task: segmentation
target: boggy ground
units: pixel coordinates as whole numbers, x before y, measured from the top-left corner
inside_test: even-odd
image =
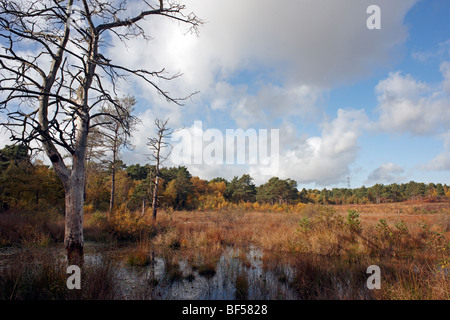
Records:
[[[331,206],[308,205],[298,212],[255,212],[244,210],[195,212],[159,212],[157,227],[152,227],[150,218],[127,212],[120,212],[108,222],[102,213],[88,214],[85,218],[85,235],[89,245],[83,276],[82,292],[68,292],[65,286],[67,277],[62,251],[53,249],[62,247],[61,220],[23,217],[12,214],[0,216],[0,232],[3,248],[0,257],[3,272],[0,282],[0,298],[5,299],[175,299],[179,298],[214,299],[218,298],[239,299],[449,299],[450,208],[447,203],[392,204]],[[381,271],[381,290],[368,290],[366,283],[369,276],[366,271],[369,265],[378,265]],[[7,269],[6,264],[16,267]]]

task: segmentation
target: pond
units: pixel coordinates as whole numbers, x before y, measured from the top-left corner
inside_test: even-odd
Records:
[[[329,257],[324,257],[274,252],[265,252],[253,246],[245,248],[224,247],[219,250],[200,253],[191,248],[189,252],[179,249],[160,252],[151,250],[147,252],[151,258],[146,266],[130,266],[127,259],[136,246],[109,246],[87,243],[85,247],[85,266],[113,263],[114,277],[118,293],[116,299],[135,300],[235,300],[265,300],[332,299],[349,298],[366,299],[371,297],[365,286],[365,270],[357,266],[339,265]],[[13,267],[17,256],[25,254],[23,249],[0,249],[0,271]],[[65,261],[65,252],[60,244],[47,248],[39,248],[44,252],[49,253],[61,261]]]
[[[182,257],[175,262],[164,255],[155,255],[149,265],[144,267],[131,267],[124,263],[117,269],[117,279],[124,299],[205,300],[262,299],[297,299],[296,294],[288,285],[286,279],[269,270],[265,270],[263,266],[263,255],[261,250],[251,247],[245,252],[239,248],[226,247],[214,265],[200,266]],[[101,259],[101,256],[91,256],[87,259]],[[285,274],[290,274],[287,266]]]

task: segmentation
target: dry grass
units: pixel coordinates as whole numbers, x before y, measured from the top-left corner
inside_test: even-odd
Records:
[[[172,247],[177,246],[190,249],[212,248],[224,246],[247,247],[251,245],[270,251],[293,252],[310,252],[329,255],[342,254],[347,248],[343,245],[351,245],[353,250],[358,247],[362,253],[373,253],[377,244],[373,242],[378,241],[377,226],[382,218],[386,220],[389,226],[397,231],[396,226],[404,225],[408,234],[402,237],[418,247],[423,243],[424,232],[441,232],[445,239],[450,240],[447,230],[450,222],[450,207],[442,207],[440,212],[431,214],[415,213],[398,214],[396,210],[399,206],[392,212],[390,206],[380,205],[374,211],[374,206],[370,205],[364,206],[359,205],[351,206],[324,207],[312,205],[305,207],[304,211],[291,213],[281,212],[277,213],[263,212],[222,212],[218,211],[200,212],[175,212],[169,215],[161,213],[158,218],[159,233],[154,242],[159,245]],[[360,213],[359,217],[362,231],[361,236],[354,236],[346,225],[346,217],[348,209],[356,209]],[[313,230],[305,230],[300,223],[304,218],[308,221]],[[398,237],[396,244],[400,245],[403,239]]]
[[[85,263],[81,277],[81,286],[82,290],[69,290],[66,285],[67,277],[67,262],[58,254],[52,251],[31,250],[27,250],[22,252],[14,258],[14,266],[10,265],[0,270],[0,300],[78,300],[82,299],[93,300],[107,300],[120,298],[120,293],[115,282],[115,268],[111,261],[103,259],[101,263],[95,262]]]
[[[446,204],[423,204],[419,207],[411,204],[360,205],[327,207],[308,204],[301,212],[220,212],[215,211],[203,212],[175,212],[169,215],[159,214],[159,225],[162,230],[169,230],[158,235],[155,243],[166,247],[172,243],[179,243],[181,248],[188,252],[194,251],[201,255],[216,251],[218,255],[224,246],[247,248],[252,245],[264,251],[265,267],[274,270],[283,264],[290,264],[296,272],[292,285],[301,297],[312,299],[448,299],[450,279],[448,275],[450,271],[450,239],[449,235],[450,207]],[[384,286],[378,291],[362,290],[367,279],[366,268],[373,264],[379,265],[383,271]],[[358,228],[351,228],[347,218],[348,210],[356,210],[360,213],[353,218],[357,220]],[[274,253],[284,256],[281,260],[274,257]]]
[[[254,247],[263,250],[263,268],[279,274],[279,278],[295,290],[300,298],[309,299],[450,299],[450,205],[446,203],[430,203],[414,204],[397,204],[324,206],[316,205],[305,205],[301,210],[272,212],[242,210],[234,211],[203,211],[159,212],[157,225],[153,226],[150,218],[124,211],[108,222],[102,213],[91,213],[85,216],[85,233],[92,241],[137,241],[136,249],[130,252],[126,258],[129,264],[144,266],[150,262],[149,252],[156,252],[163,257],[169,273],[174,281],[181,278],[179,261],[184,260],[200,273],[214,277],[217,264],[226,247],[247,249]],[[47,239],[62,240],[63,230],[62,220],[34,219],[20,215],[2,214],[0,221],[0,244],[8,245],[15,244],[46,243]],[[382,273],[382,289],[375,291],[364,289],[367,267],[373,264],[380,266]],[[239,298],[246,298],[245,279],[236,279]],[[102,274],[92,277],[92,283],[97,278],[107,277],[108,269]],[[285,272],[285,265],[292,269],[292,275],[289,279]],[[42,271],[35,271],[35,278],[41,279]],[[59,297],[59,292],[52,292],[50,297]],[[349,216],[349,210],[356,210],[353,215]],[[100,297],[108,293],[98,293]]]
[[[45,247],[54,242],[58,242],[64,240],[64,224],[63,217],[50,214],[40,213],[42,214],[22,214],[10,212],[0,213],[0,247],[18,245],[23,247],[32,246],[36,246]]]

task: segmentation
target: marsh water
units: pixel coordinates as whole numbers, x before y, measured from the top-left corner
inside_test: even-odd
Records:
[[[281,259],[279,253],[274,257],[253,246],[245,248],[225,247],[218,251],[212,252],[206,258],[202,252],[202,262],[192,258],[196,256],[195,252],[186,253],[181,250],[174,250],[162,252],[149,252],[151,258],[148,264],[141,266],[131,266],[127,260],[130,254],[136,247],[111,246],[107,247],[91,243],[85,245],[85,266],[100,264],[113,263],[114,277],[118,293],[117,299],[134,300],[158,299],[171,300],[227,300],[242,299],[249,300],[302,299],[311,294],[318,295],[317,288],[311,291],[311,283],[328,286],[333,286],[332,298],[345,297],[348,288],[354,286],[351,273],[339,278],[334,278],[320,274],[314,274],[315,271],[302,267],[301,271],[289,259],[289,255]],[[1,249],[0,254],[0,270],[13,266],[15,257],[24,253],[19,249]],[[41,250],[53,251],[53,255],[64,259],[65,253],[61,245]],[[357,293],[362,299],[367,298],[367,293],[363,286],[358,286],[362,289]],[[303,282],[306,291],[297,287]],[[303,272],[307,279],[303,279],[301,273],[299,281],[299,272]],[[325,260],[317,264],[326,263]]]
[[[261,251],[253,247],[244,252],[239,248],[226,247],[213,265],[206,268],[197,266],[182,257],[175,262],[169,260],[166,255],[155,255],[148,266],[140,267],[130,267],[125,264],[118,269],[117,278],[124,299],[152,299],[209,300],[258,299],[296,299],[295,293],[288,285],[285,276],[290,275],[288,266],[282,278],[275,272],[263,269],[263,255]]]

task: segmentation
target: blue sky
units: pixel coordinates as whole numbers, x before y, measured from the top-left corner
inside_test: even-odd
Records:
[[[187,33],[186,27],[163,19],[149,19],[141,24],[153,40],[147,43],[141,39],[132,39],[126,48],[116,39],[111,39],[110,46],[103,48],[101,52],[115,63],[132,68],[144,68],[151,71],[165,68],[170,73],[182,72],[183,76],[171,82],[159,82],[161,86],[176,98],[200,91],[182,107],[169,103],[138,79],[120,84],[121,94],[133,94],[137,99],[136,111],[142,123],[133,136],[134,152],[123,150],[122,155],[126,164],[147,163],[147,138],[153,135],[155,118],[170,118],[169,124],[173,129],[186,128],[187,132],[195,132],[194,121],[202,121],[203,130],[217,129],[224,133],[226,129],[278,129],[280,134],[279,147],[279,164],[276,170],[269,170],[262,165],[204,164],[198,165],[186,164],[192,174],[208,180],[221,175],[228,179],[249,172],[257,184],[265,182],[272,176],[296,179],[299,188],[345,187],[350,177],[351,188],[378,183],[399,183],[411,181],[450,183],[450,24],[448,20],[450,5],[449,0],[288,0],[277,2],[266,0],[186,0],[186,13],[193,12],[205,22],[199,29],[199,35]],[[368,18],[367,7],[374,4],[381,8],[381,30],[367,30],[366,23]],[[141,1],[129,0],[129,7],[134,11],[139,10]],[[0,142],[7,143],[7,137],[0,135]]]
[[[394,59],[391,67],[375,73],[350,85],[340,86],[332,89],[329,95],[327,111],[330,116],[338,108],[364,108],[372,120],[376,120],[378,115],[376,110],[377,100],[374,89],[378,82],[390,71],[399,71],[405,74],[410,74],[419,81],[438,86],[443,80],[443,76],[440,70],[440,64],[450,59],[450,25],[448,18],[450,11],[450,2],[439,0],[427,0],[416,3],[407,13],[403,22],[408,28],[408,36],[399,57]],[[409,132],[385,133],[376,132],[363,134],[358,143],[362,148],[352,166],[362,171],[359,175],[355,172],[351,180],[351,186],[357,186],[364,184],[397,182],[417,181],[450,183],[449,166],[442,170],[424,170],[420,167],[436,155],[443,151],[443,141],[438,135],[417,136]],[[379,167],[380,163],[394,163],[402,167],[404,171],[399,176],[399,180],[392,179],[373,181],[364,178],[371,171]]]

